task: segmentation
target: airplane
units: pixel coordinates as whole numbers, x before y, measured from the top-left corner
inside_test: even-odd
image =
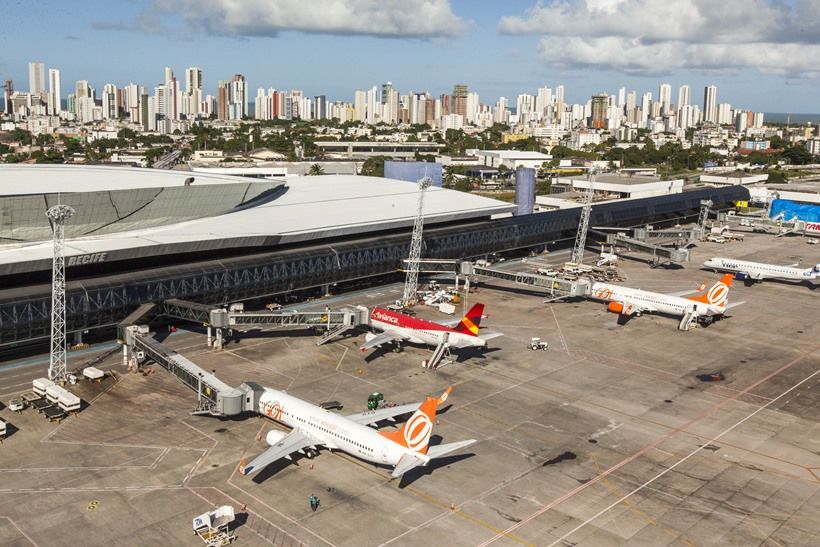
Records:
[[[446,341],[450,347],[457,348],[476,347],[485,348],[489,340],[504,335],[500,333],[479,335],[479,327],[485,305],[479,303],[474,305],[460,321],[453,328],[448,325],[409,316],[405,314],[378,307],[374,308],[370,317],[371,326],[383,332],[377,334],[368,332],[365,337],[365,343],[359,348],[363,351],[391,342],[397,344],[408,342],[416,344],[437,346]]]
[[[438,407],[446,401],[452,391],[451,386],[440,397],[427,397],[421,404],[415,403],[366,411],[346,416],[337,414],[281,391],[266,388],[259,398],[258,409],[259,413],[292,428],[290,432],[274,430],[267,433],[266,442],[271,446],[249,463],[240,460],[240,474],[249,475],[282,458],[291,459],[291,453],[300,452],[311,458],[318,454],[317,446],[323,446],[331,450],[340,450],[360,459],[380,465],[394,466],[391,477],[397,478],[416,467],[425,466],[432,460],[446,455],[475,443],[474,439],[433,446],[429,443]],[[394,431],[379,431],[369,426],[415,411],[401,429]]]
[[[820,277],[820,264],[816,264],[814,267],[805,269],[797,268],[798,264],[787,266],[782,266],[771,264],[737,260],[726,258],[715,257],[705,261],[703,265],[716,271],[734,272],[736,279],[741,280],[761,281],[765,279],[796,280],[812,280]]]
[[[730,308],[743,303],[728,304],[728,295],[734,276],[726,273],[720,280],[707,289],[703,285],[699,294],[691,296],[684,296],[698,291],[684,291],[679,293],[667,294],[596,282],[591,285],[590,298],[608,303],[607,309],[627,319],[633,316],[639,316],[647,311],[684,318],[688,315],[697,318],[704,318],[710,322],[713,318],[721,316]]]

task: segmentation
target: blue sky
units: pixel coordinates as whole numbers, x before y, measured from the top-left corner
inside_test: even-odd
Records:
[[[202,67],[206,92],[213,92],[217,81],[238,72],[247,75],[252,97],[259,86],[302,90],[310,95],[325,94],[331,99],[352,100],[353,91],[391,80],[400,91],[427,91],[435,95],[451,91],[454,83],[463,82],[480,94],[482,103],[494,103],[502,94],[513,101],[518,93],[535,93],[538,86],[564,84],[569,102],[582,102],[596,92],[616,93],[619,87],[657,93],[659,83],[670,82],[676,101],[678,85],[691,84],[693,102],[701,102],[703,85],[717,84],[719,102],[767,112],[820,112],[817,97],[820,43],[820,3],[815,0],[674,0],[566,0],[562,2],[526,0],[243,0],[241,12],[232,11],[231,0],[87,0],[83,2],[4,0],[0,28],[0,79],[13,78],[16,89],[28,89],[27,62],[36,60],[61,70],[64,97],[78,79],[87,79],[98,89],[109,82],[120,85],[133,81],[151,88],[163,80],[165,66],[171,66],[181,79],[187,66]]]

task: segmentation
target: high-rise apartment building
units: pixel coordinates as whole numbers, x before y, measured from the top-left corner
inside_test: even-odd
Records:
[[[235,74],[230,83],[230,100],[228,110],[228,119],[232,119],[236,120],[241,119],[248,115],[248,102],[247,83],[243,74]]]
[[[452,113],[459,115],[466,121],[467,117],[467,104],[468,86],[465,84],[455,84],[453,92],[451,105]]]
[[[536,97],[535,109],[538,116],[542,117],[547,113],[547,108],[551,106],[553,100],[551,87],[540,87]]]
[[[354,94],[354,121],[365,121],[366,117],[367,103],[367,92],[360,90],[356,90]]]
[[[377,124],[380,120],[380,108],[381,102],[378,96],[378,86],[374,86],[368,90],[366,96],[366,122],[369,124]]]
[[[5,81],[4,90],[4,105],[3,112],[9,115],[12,111],[12,106],[11,97],[14,93],[14,89],[13,80],[10,79]]]
[[[119,115],[117,100],[117,89],[115,85],[111,84],[105,84],[102,95],[102,113],[103,119],[109,120],[112,119],[117,119]]]
[[[221,80],[218,82],[217,93],[217,119],[222,120],[228,120],[228,108],[230,96],[230,82],[226,80]]]
[[[666,83],[659,85],[659,101],[660,105],[661,115],[666,115],[670,113],[671,109],[671,84]]]
[[[609,105],[610,98],[608,94],[598,94],[592,96],[591,109],[591,127],[595,129],[602,129],[606,128],[607,113]]]
[[[314,117],[319,120],[328,119],[327,97],[324,95],[319,95],[314,97]]]
[[[45,75],[44,64],[41,62],[29,62],[29,90],[32,95],[41,95],[45,90]]]
[[[717,89],[715,85],[705,86],[704,92],[703,111],[703,116],[704,122],[713,123],[717,123]]]
[[[185,93],[183,99],[183,112],[190,118],[194,118],[201,114],[202,90],[202,70],[197,67],[190,67],[186,69],[186,84]]]
[[[61,100],[61,86],[60,71],[57,69],[49,69],[48,73],[49,79],[48,101],[47,105],[48,109],[48,114],[54,116],[59,116],[62,111]]]
[[[690,105],[691,99],[691,89],[689,85],[680,86],[678,94],[678,103],[677,105],[678,109]]]

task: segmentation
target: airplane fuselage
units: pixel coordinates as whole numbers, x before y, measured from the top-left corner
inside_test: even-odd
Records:
[[[714,269],[720,271],[744,274],[754,280],[772,279],[791,280],[812,280],[820,277],[820,264],[813,268],[803,269],[787,266],[782,266],[771,264],[738,260],[726,258],[716,257],[708,260],[704,262],[704,267]]]
[[[286,393],[268,388],[260,397],[258,407],[259,413],[317,440],[316,444],[343,451],[360,459],[374,463],[395,466],[404,454],[408,452],[406,448],[381,435],[373,428],[357,423]]]
[[[681,317],[688,312],[693,310],[702,316],[720,315],[725,312],[725,307],[713,305],[686,298],[611,284],[595,282],[591,288],[590,297],[596,300],[611,303],[619,303],[630,302],[654,312],[677,317]]]
[[[377,308],[371,315],[371,326],[377,330],[394,332],[399,334],[408,342],[421,345],[438,346],[444,339],[446,334],[449,345],[454,348],[475,347],[487,347],[487,341],[477,336],[459,332],[437,323],[405,315],[382,310]]]

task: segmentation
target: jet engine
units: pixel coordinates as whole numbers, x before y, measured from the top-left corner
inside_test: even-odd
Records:
[[[615,313],[619,313],[619,314],[623,312],[624,308],[623,304],[618,302],[610,302],[607,307],[607,309],[611,312]]]

